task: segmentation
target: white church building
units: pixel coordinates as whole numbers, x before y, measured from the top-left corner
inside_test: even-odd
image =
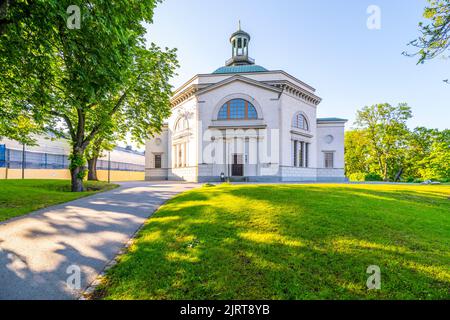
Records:
[[[221,177],[245,181],[265,181],[269,182],[288,181],[345,181],[344,168],[344,130],[347,120],[338,118],[317,118],[317,109],[321,101],[314,88],[284,71],[270,71],[256,64],[249,56],[250,35],[240,29],[231,36],[232,56],[224,66],[209,74],[198,74],[175,91],[172,98],[172,113],[161,133],[146,143],[146,180],[174,180],[204,182],[220,181]]]

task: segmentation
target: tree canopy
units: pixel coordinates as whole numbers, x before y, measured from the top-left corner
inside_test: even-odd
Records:
[[[376,160],[377,168],[377,172],[387,181],[389,177],[397,173],[402,169],[401,161],[402,151],[405,145],[405,134],[407,131],[406,121],[412,117],[410,107],[406,104],[400,104],[396,107],[386,103],[365,107],[361,110],[357,112],[357,116],[356,123],[360,129],[365,129],[365,136],[370,145],[369,154]]]
[[[41,128],[45,127],[69,138],[72,144],[71,165],[73,191],[81,191],[85,165],[84,151],[94,139],[119,124],[125,127],[135,140],[141,142],[160,130],[163,121],[170,113],[170,103],[171,87],[169,82],[177,66],[175,50],[167,49],[163,50],[154,44],[146,45],[144,37],[146,33],[143,22],[151,23],[158,0],[120,0],[113,3],[108,0],[77,1],[66,0],[25,1],[11,1],[6,11],[7,24],[3,25],[0,41],[0,78],[2,78],[0,107],[11,115],[16,110],[26,110],[30,118]],[[80,8],[80,29],[67,28],[68,8],[71,4]]]
[[[379,104],[365,107],[357,113],[356,129],[345,132],[345,151],[346,175],[352,180],[366,181],[365,180],[405,181],[426,180],[431,179],[443,181],[450,181],[450,130],[429,129],[421,127],[410,130],[405,123],[412,116],[410,108],[405,104],[401,104],[395,107],[388,104]]]

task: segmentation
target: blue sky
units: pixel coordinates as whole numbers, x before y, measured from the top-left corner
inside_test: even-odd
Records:
[[[349,119],[348,128],[352,128],[356,111],[366,105],[387,102],[393,104],[405,101],[412,107],[414,118],[408,122],[410,127],[423,126],[442,129],[449,128],[450,114],[450,87],[441,80],[450,78],[450,60],[439,59],[417,66],[416,59],[403,56],[402,52],[409,49],[406,44],[418,35],[418,23],[422,18],[423,9],[427,4],[426,0],[339,0],[188,0],[165,0],[156,10],[153,24],[148,27],[147,39],[160,45],[178,49],[178,55],[181,66],[173,82],[173,86],[179,86],[196,74],[212,72],[219,67],[231,56],[231,50],[228,40],[231,33],[236,31],[238,20],[242,20],[242,29],[251,34],[250,55],[259,64],[271,70],[283,70],[316,88],[318,95],[324,99],[318,108],[318,115],[322,117],[335,116]],[[366,25],[369,16],[366,12],[369,5],[378,5],[381,10],[381,30],[369,30]]]

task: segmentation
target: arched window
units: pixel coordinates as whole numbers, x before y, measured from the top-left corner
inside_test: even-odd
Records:
[[[185,130],[189,128],[188,120],[184,117],[181,117],[177,122],[175,126],[175,132],[179,132]]]
[[[245,100],[241,99],[233,99],[224,104],[221,108],[218,115],[218,120],[237,120],[235,119],[246,120],[257,119],[258,115],[255,107],[249,102]]]
[[[305,130],[309,130],[309,127],[308,122],[306,118],[302,113],[298,113],[294,118],[293,125],[294,128],[297,128]]]

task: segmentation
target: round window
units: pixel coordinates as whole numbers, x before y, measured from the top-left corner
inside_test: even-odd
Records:
[[[325,136],[325,141],[327,144],[331,144],[334,140],[334,137],[332,135],[329,135]]]

